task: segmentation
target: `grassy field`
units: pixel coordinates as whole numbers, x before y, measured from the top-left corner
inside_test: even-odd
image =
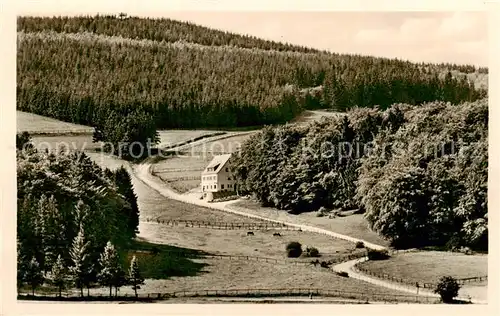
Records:
[[[215,134],[220,133],[220,131],[212,130],[159,130],[158,132],[160,139],[160,143],[157,147],[165,147],[185,142],[192,139],[200,137],[207,137]]]
[[[32,134],[41,134],[50,133],[48,134],[58,133],[62,134],[69,133],[76,133],[93,134],[93,128],[87,126],[69,123],[46,117],[30,113],[20,111],[16,111],[16,115],[17,131],[22,132],[26,131]]]
[[[154,164],[152,170],[154,174],[160,178],[173,189],[180,193],[185,193],[200,186],[201,178],[201,172],[211,160],[213,156],[224,152],[233,152],[238,149],[244,141],[250,137],[250,134],[225,137],[216,137],[216,140],[209,140],[187,147],[181,150],[179,154],[172,157],[168,157]],[[181,179],[184,177],[188,177],[188,179]]]
[[[201,159],[212,156],[211,153],[231,153],[237,151],[242,145],[251,135],[251,133],[246,133],[243,135],[238,135],[229,137],[225,137],[212,141],[203,142],[203,143],[192,146],[182,151],[191,156],[197,156]]]
[[[317,217],[317,212],[313,212],[296,215],[289,214],[285,211],[281,211],[274,208],[265,207],[261,207],[257,201],[251,199],[247,200],[242,200],[228,206],[235,209],[243,208],[251,213],[279,220],[292,222],[300,224],[305,224],[314,226],[329,230],[342,234],[365,240],[372,243],[387,246],[390,243],[369,228],[367,223],[362,214],[356,214],[343,217],[330,218],[326,217]]]
[[[169,244],[179,247],[197,249],[205,252],[212,253],[248,256],[255,256],[289,260],[296,261],[311,261],[311,258],[288,259],[286,256],[285,248],[288,243],[292,241],[297,241],[301,243],[303,251],[308,246],[316,247],[322,255],[319,260],[327,260],[337,258],[358,251],[365,251],[363,250],[356,250],[353,243],[318,234],[307,232],[280,230],[252,230],[255,236],[247,236],[247,230],[242,229],[228,230],[223,230],[204,228],[165,225],[154,223],[146,223],[152,227],[148,231],[154,232],[147,238],[151,242],[155,242],[160,243],[167,240]],[[281,236],[272,236],[274,232],[279,232]]]
[[[346,291],[362,292],[369,296],[371,294],[402,294],[395,291],[374,286],[358,280],[340,277],[323,268],[277,265],[271,263],[229,260],[207,259],[193,259],[193,261],[203,266],[194,276],[172,276],[167,279],[147,279],[145,285],[141,286],[139,293],[156,293],[176,291],[211,290],[219,289],[272,288],[276,289],[285,288],[314,288],[335,289]],[[106,296],[109,292],[108,288],[91,289],[91,294],[101,293]],[[132,294],[133,290],[129,287],[121,287],[120,294]]]
[[[361,264],[361,267],[377,273],[383,273],[415,282],[437,283],[440,277],[448,275],[458,278],[462,278],[482,276],[488,275],[488,259],[487,255],[467,255],[458,253],[430,251],[428,252],[414,252],[395,255],[391,258],[387,260],[377,261],[368,261]]]
[[[305,125],[311,122],[320,120],[324,117],[332,117],[340,115],[342,115],[342,113],[328,111],[322,110],[306,110],[293,120],[290,122],[296,124]]]

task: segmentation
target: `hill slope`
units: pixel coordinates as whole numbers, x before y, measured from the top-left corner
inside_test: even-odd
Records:
[[[484,97],[485,91],[478,91],[465,79],[455,78],[451,75],[439,76],[443,69],[433,70],[421,65],[398,60],[333,54],[231,34],[176,21],[133,18],[122,20],[111,17],[44,18],[18,18],[18,54],[17,109],[57,118],[65,121],[101,127],[114,112],[120,116],[137,115],[137,110],[153,115],[159,128],[235,127],[282,123],[289,121],[305,109],[328,108],[343,111],[354,106],[370,107],[379,105],[384,108],[394,103],[419,104],[426,101],[441,100],[455,103]]]

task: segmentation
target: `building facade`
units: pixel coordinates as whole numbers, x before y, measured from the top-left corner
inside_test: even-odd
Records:
[[[236,185],[231,168],[231,154],[226,154],[215,156],[202,173],[201,178],[201,189],[203,193],[208,192],[235,192],[237,188]]]

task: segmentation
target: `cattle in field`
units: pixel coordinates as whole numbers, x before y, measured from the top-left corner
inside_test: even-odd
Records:
[[[281,234],[277,232],[273,234],[273,236],[280,237],[281,237]]]
[[[247,231],[247,236],[252,236],[255,234],[251,231],[249,231],[248,233]]]

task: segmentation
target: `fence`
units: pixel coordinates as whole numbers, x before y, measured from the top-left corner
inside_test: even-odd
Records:
[[[154,171],[154,174],[160,173],[177,172],[200,172],[200,173],[206,169],[202,168],[154,168],[153,173]]]
[[[190,176],[176,177],[172,177],[164,176],[165,181],[171,182],[176,181],[185,181],[196,180],[200,180],[201,182],[201,175],[199,176]]]
[[[194,259],[207,259],[236,260],[251,261],[264,262],[268,263],[301,266],[321,265],[321,262],[319,258],[309,258],[312,260],[306,261],[298,261],[295,259],[283,259],[263,257],[255,256],[237,255],[219,254],[215,254],[199,252],[188,252],[165,250],[163,250],[160,252],[175,256]],[[349,260],[358,259],[362,257],[366,256],[366,254],[362,252],[343,255],[334,258],[327,261],[324,261],[328,266],[334,264],[344,262]]]
[[[239,229],[254,230],[281,230],[300,231],[300,228],[293,227],[285,225],[286,224],[268,222],[256,223],[251,223],[223,222],[216,222],[193,220],[162,220],[149,218],[145,218],[145,222],[151,222],[160,224],[164,225],[175,226],[179,226],[197,228],[207,228],[223,230],[235,230]]]
[[[138,298],[144,300],[144,299],[153,300],[162,300],[179,297],[281,297],[307,296],[326,297],[331,297],[357,300],[365,302],[392,303],[404,302],[411,303],[436,303],[439,301],[434,297],[399,294],[380,294],[326,289],[310,288],[284,288],[252,289],[248,288],[246,289],[218,289],[196,290],[188,291],[188,290],[159,293],[138,293]],[[35,299],[39,300],[46,299],[54,299],[59,300],[72,298],[76,300],[119,300],[130,299],[135,300],[135,296],[126,294],[118,297],[110,297],[106,295],[99,294],[86,297],[79,297],[79,293],[69,292],[64,293],[62,298],[57,297],[59,294],[49,295],[35,295],[34,297],[26,293],[18,293],[18,299]]]
[[[30,135],[31,136],[53,136],[74,135],[92,135],[95,129],[91,128],[84,128],[82,129],[74,129],[60,130],[34,131],[27,131]],[[18,131],[16,132],[20,133],[23,131]]]
[[[367,269],[363,268],[358,264],[354,265],[354,269],[365,274],[381,279],[387,280],[398,283],[406,285],[414,286],[416,288],[418,283],[418,287],[426,289],[435,289],[438,285],[435,283],[427,283],[423,282],[423,283],[412,281],[406,279],[395,277],[391,275],[383,273],[376,273]],[[461,285],[468,283],[475,282],[479,282],[487,280],[489,278],[486,276],[480,276],[476,277],[472,277],[466,278],[456,279],[457,283]]]

